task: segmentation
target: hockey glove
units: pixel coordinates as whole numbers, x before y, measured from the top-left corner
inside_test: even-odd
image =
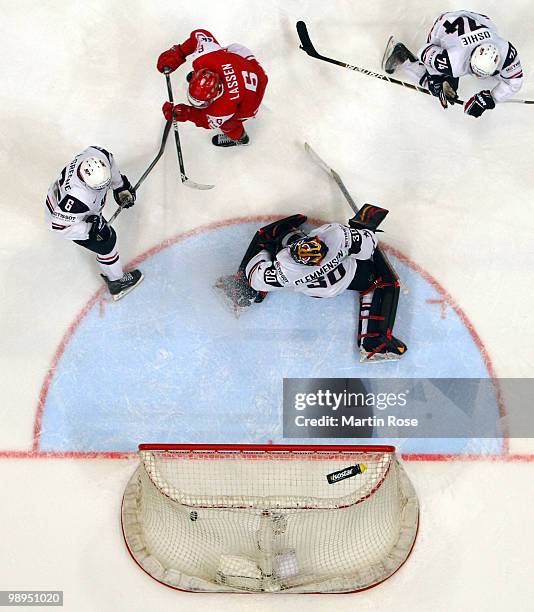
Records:
[[[348,224],[351,228],[360,229],[369,229],[374,232],[379,231],[378,228],[389,212],[388,210],[366,203],[360,209],[357,214],[355,214],[353,218],[349,219]]]
[[[425,76],[426,83],[429,90],[432,95],[438,98],[443,108],[447,109],[449,102],[452,106],[457,101],[457,90],[459,82],[459,79],[448,75],[431,75],[427,73]]]
[[[467,114],[476,118],[480,117],[486,110],[490,110],[495,108],[495,102],[489,90],[484,90],[479,92],[467,101],[464,107],[464,112]]]
[[[172,102],[165,102],[162,108],[162,111],[167,121],[172,121],[174,120],[182,122],[186,121],[190,119],[191,112],[192,108],[187,105],[183,104],[179,104],[173,107]]]
[[[84,220],[91,225],[89,232],[89,240],[94,241],[105,241],[109,240],[111,236],[111,232],[110,228],[107,224],[106,219],[101,215],[90,215]]]
[[[160,54],[157,63],[157,70],[162,73],[167,72],[173,72],[186,61],[186,57],[182,50],[180,45],[176,45]]]
[[[136,198],[136,193],[134,189],[125,175],[120,175],[123,181],[123,185],[119,188],[113,190],[113,195],[115,200],[120,207],[124,208],[128,208],[134,205]]]

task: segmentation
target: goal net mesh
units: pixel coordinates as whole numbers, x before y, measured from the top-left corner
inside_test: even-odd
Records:
[[[275,446],[226,450],[204,448],[152,447],[140,446],[140,465],[128,483],[123,500],[122,517],[124,537],[131,554],[141,567],[155,579],[175,588],[194,591],[305,592],[343,592],[360,590],[382,582],[401,566],[411,551],[417,533],[418,503],[414,490],[391,447],[355,447],[351,450],[321,447],[311,450],[278,450]],[[342,473],[329,485],[327,475],[353,468],[354,475],[344,478]]]

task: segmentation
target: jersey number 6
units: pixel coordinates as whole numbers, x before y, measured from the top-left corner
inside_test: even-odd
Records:
[[[243,80],[244,80],[245,89],[256,92],[258,84],[258,77],[256,73],[246,71],[242,71]]]

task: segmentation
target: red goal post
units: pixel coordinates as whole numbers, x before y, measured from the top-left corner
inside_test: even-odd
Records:
[[[139,446],[140,463],[125,490],[122,507],[122,524],[125,541],[131,555],[144,571],[163,584],[177,589],[199,592],[343,593],[364,590],[383,582],[399,569],[409,556],[417,536],[419,507],[414,489],[398,460],[393,446],[309,445],[210,445],[143,444]]]

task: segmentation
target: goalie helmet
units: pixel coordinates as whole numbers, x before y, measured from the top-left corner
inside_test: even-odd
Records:
[[[78,174],[81,180],[90,188],[96,190],[100,190],[108,187],[111,182],[111,170],[109,164],[103,160],[95,157],[88,157],[79,166]]]
[[[485,43],[475,48],[470,59],[470,67],[474,75],[480,78],[485,78],[497,75],[498,73],[498,67],[500,60],[500,56],[498,48],[493,43]]]
[[[328,251],[327,245],[315,236],[307,236],[291,243],[289,247],[289,251],[292,258],[296,263],[312,266],[318,265],[322,262]]]
[[[215,100],[223,94],[223,86],[218,74],[207,69],[202,69],[193,73],[189,81],[188,94],[188,99],[191,105],[197,108],[206,108]]]

